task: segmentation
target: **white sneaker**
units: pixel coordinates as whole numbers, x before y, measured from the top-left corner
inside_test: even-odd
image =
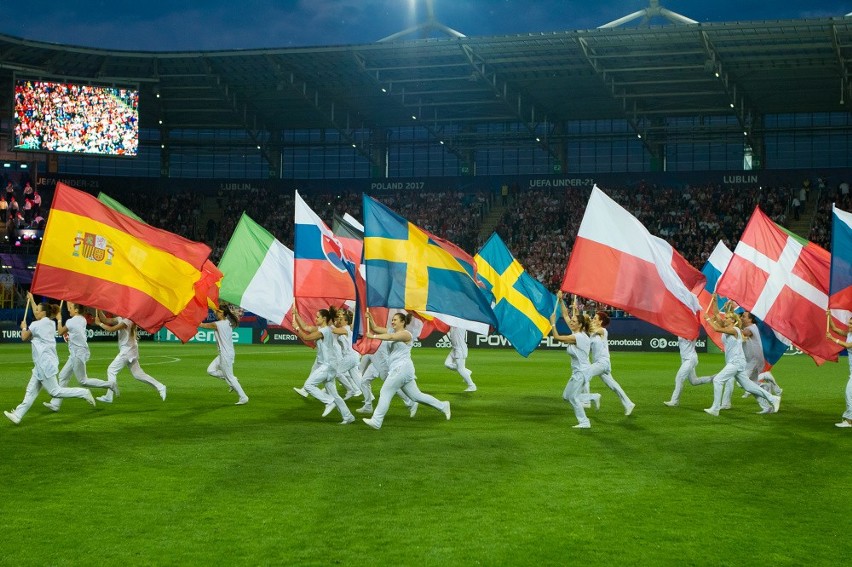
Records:
[[[344,397],[343,396],[344,401],[349,399],[355,396],[355,392],[351,390],[350,390],[348,391],[347,391]]]
[[[112,398],[111,398],[106,394],[95,398],[98,402],[105,403],[112,403]]]
[[[477,387],[475,384],[471,384],[467,386],[467,388],[463,391],[466,392],[473,392],[477,391]]]
[[[591,397],[591,401],[595,406],[596,411],[600,411],[601,394],[599,393],[594,393],[596,394],[591,394],[592,398]]]
[[[711,408],[708,408],[704,409],[705,414],[706,413],[713,416],[718,416],[719,414],[719,410],[716,410]]]
[[[164,385],[160,388],[158,388],[158,392],[162,400],[165,401],[166,399],[167,394],[167,390],[165,385]]]
[[[309,396],[308,392],[302,388],[298,388],[294,387],[293,390],[301,396],[305,398]]]
[[[631,402],[625,407],[625,416],[630,416],[632,413],[635,407],[635,403]]]
[[[14,412],[4,411],[4,415],[11,421],[15,424],[20,424],[21,418],[17,416]]]
[[[740,397],[744,399],[749,397],[751,394],[747,391]]]
[[[446,417],[447,421],[451,419],[451,415],[450,402],[448,401],[444,403],[443,412]]]
[[[836,427],[841,428],[852,428],[852,422],[845,420],[835,424]],[[7,417],[9,417],[9,413],[7,412],[3,412],[6,413]],[[10,419],[12,419],[11,416]]]
[[[412,402],[410,406],[409,405],[410,418],[414,418],[417,412],[419,407],[419,403],[417,402]]]
[[[356,413],[369,414],[373,413],[373,409],[372,405],[366,404],[360,408],[356,409]]]
[[[773,408],[776,413],[779,411],[781,401],[781,397],[779,396],[773,396],[771,401],[772,403]]]
[[[669,407],[676,407],[680,404],[676,401],[664,401],[663,404]]]
[[[340,423],[340,425],[345,425],[353,423],[356,419],[354,415],[350,414],[350,415],[344,418]]]
[[[731,404],[729,403],[724,403],[720,406],[720,410],[726,410],[731,409]]]
[[[334,403],[330,403],[326,404],[324,410],[321,417],[325,417],[331,413],[335,408],[336,407]]]
[[[112,392],[115,398],[120,396],[119,388],[117,384],[117,381],[113,381],[109,383],[108,387]]]
[[[572,428],[579,429],[590,429],[591,427],[590,423],[578,423],[577,425],[573,426],[572,427]]]
[[[773,406],[770,405],[755,413],[760,414],[769,414],[774,413],[774,411]]]
[[[590,409],[592,404],[591,405],[591,401],[586,401],[582,402],[582,407],[586,409]]]
[[[372,420],[372,418],[363,418],[362,421],[369,426],[377,430],[380,429],[381,426],[377,423]]]
[[[240,398],[235,404],[236,405],[244,405],[248,403],[249,399],[246,395],[245,397]]]
[[[47,408],[54,412],[58,412],[61,408],[54,405],[50,402],[43,402],[43,405]]]
[[[93,396],[90,391],[87,391],[87,394],[85,398],[84,398],[86,402],[90,404],[91,406],[95,406],[96,402]]]

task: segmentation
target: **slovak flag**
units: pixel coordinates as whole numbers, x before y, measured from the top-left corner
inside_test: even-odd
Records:
[[[833,214],[831,246],[830,288],[829,295],[829,306],[833,309],[852,310],[852,214],[837,208],[833,206]]]
[[[817,364],[830,360],[836,361],[841,347],[825,339],[825,313],[827,308],[831,258],[826,250],[778,226],[757,206],[744,231],[727,268],[717,284],[717,292],[730,298],[752,313],[813,358]],[[838,327],[844,324],[837,320]]]
[[[724,272],[728,265],[732,256],[730,249],[721,241],[719,241],[703,267],[701,271],[707,279],[705,286],[698,294],[698,299],[702,308],[705,313],[709,311],[709,307],[712,300],[712,295],[716,290],[716,286],[719,279]],[[721,339],[721,335],[712,328],[706,320],[702,317],[700,321],[708,336],[720,349],[725,350]],[[722,310],[726,301],[726,298],[717,297],[717,308]]]
[[[642,223],[595,186],[585,211],[562,284],[561,289],[623,309],[635,316],[681,337],[692,339],[698,338],[700,326],[697,312],[701,309],[696,295],[704,288],[706,278],[664,240],[649,233]]]
[[[294,297],[299,298],[316,298],[342,300],[356,300],[356,293],[353,274],[356,267],[348,259],[343,244],[328,227],[296,192],[295,197],[294,266]]]

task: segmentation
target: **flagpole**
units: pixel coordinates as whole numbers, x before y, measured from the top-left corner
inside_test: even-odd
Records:
[[[832,202],[832,228],[830,246],[829,282],[828,297],[828,315],[830,318],[831,288],[833,280],[834,264],[833,252],[835,237],[835,233],[836,203]]]
[[[32,297],[30,293],[28,291],[27,301],[25,309],[25,311],[22,322],[26,322],[27,317],[29,312],[30,304]]]

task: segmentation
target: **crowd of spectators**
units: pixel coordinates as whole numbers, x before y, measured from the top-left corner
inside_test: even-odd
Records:
[[[19,182],[9,179],[4,179],[5,187],[0,195],[0,220],[6,226],[7,234],[11,231],[24,228],[43,229],[46,221],[49,204],[43,201],[43,197],[27,178]]]
[[[434,193],[395,193],[376,196],[378,200],[414,224],[454,243],[471,253],[475,252],[482,219],[490,203],[490,196],[483,193],[470,194],[449,191]],[[220,258],[243,211],[285,245],[293,247],[294,194],[272,193],[262,188],[252,190],[221,193],[217,196],[217,204],[222,212],[220,222],[213,227],[208,227],[207,240],[212,246],[214,259]],[[363,217],[361,193],[336,194],[302,194],[303,199],[325,223],[332,227],[334,216],[342,217],[347,213],[360,221]]]
[[[19,81],[15,87],[15,147],[19,149],[135,156],[138,149],[138,92],[131,90],[94,86],[32,81]]]
[[[799,196],[800,188],[712,184],[693,186],[668,187],[642,182],[633,186],[606,187],[606,193],[640,220],[649,232],[667,240],[696,268],[702,268],[719,239],[733,249],[756,205],[783,227],[793,220],[791,210],[793,198]],[[210,245],[214,262],[220,260],[243,211],[292,249],[294,233],[294,195],[256,188],[248,190],[224,191],[211,198],[194,191],[155,195],[137,191],[114,196],[148,223]],[[495,229],[530,274],[554,291],[559,287],[591,190],[582,188],[530,188],[512,192]],[[412,223],[454,243],[473,255],[488,237],[481,224],[493,201],[502,199],[501,193],[464,193],[452,190],[432,193],[398,192],[378,195],[374,197]],[[0,197],[0,214],[15,227],[43,227],[47,207],[30,183],[16,184],[9,181]],[[820,183],[819,199],[809,238],[829,249],[832,203],[845,210],[852,210],[852,198],[847,181],[830,188]],[[304,201],[330,226],[334,218],[348,213],[359,220],[363,218],[361,193],[303,194]]]
[[[158,228],[162,228],[192,240],[203,240],[203,234],[200,230],[199,224],[204,204],[204,197],[200,192],[186,191],[178,193],[154,194],[134,191],[126,194],[111,195],[147,223]]]
[[[844,211],[852,212],[852,195],[850,195],[850,181],[843,180],[833,187],[820,187],[819,198],[808,239],[830,251],[831,243],[832,209],[833,205]]]

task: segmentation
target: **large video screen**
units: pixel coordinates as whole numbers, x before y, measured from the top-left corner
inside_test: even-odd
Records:
[[[97,86],[71,83],[15,79],[15,150],[136,157],[138,149],[138,89]]]

